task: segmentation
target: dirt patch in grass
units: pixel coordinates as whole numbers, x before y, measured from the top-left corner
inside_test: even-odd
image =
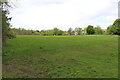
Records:
[[[23,76],[24,74],[25,77],[34,78],[41,78],[46,77],[44,78],[48,77],[49,79],[50,76],[47,71],[43,72],[42,72],[38,74],[35,73],[36,71],[32,69],[32,67],[25,65],[19,65],[13,64],[15,65],[3,65],[3,72],[5,73],[16,74],[15,78],[18,78]],[[4,73],[3,76],[5,75]],[[14,60],[13,59],[13,61],[14,61]],[[12,76],[11,75],[11,77],[12,77]]]
[[[33,73],[30,69],[32,69],[28,66],[24,65],[3,65],[3,71],[7,73],[8,71],[8,73],[12,72],[13,73],[17,73],[18,76],[21,76],[18,74],[23,74],[31,77],[32,78],[36,78],[37,76],[37,75]],[[4,77],[4,74],[3,75]]]
[[[7,64],[11,65],[15,63],[17,63],[18,60],[17,59],[13,59],[7,62],[9,63]]]

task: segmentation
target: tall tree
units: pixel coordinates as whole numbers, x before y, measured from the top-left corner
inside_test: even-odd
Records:
[[[11,31],[10,27],[10,25],[11,27],[10,22],[12,18],[8,17],[9,13],[9,7],[12,7],[8,4],[10,3],[6,0],[6,2],[0,2],[0,7],[2,11],[2,34],[3,44],[7,38],[14,38],[15,36]]]
[[[86,30],[87,32],[87,34],[94,34],[95,32],[94,27],[91,25],[89,25]]]
[[[59,31],[59,29],[55,27],[53,30],[53,35],[58,35]]]

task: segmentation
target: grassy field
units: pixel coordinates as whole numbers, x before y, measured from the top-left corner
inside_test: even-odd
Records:
[[[118,76],[118,36],[16,36],[18,37],[14,39],[10,39],[7,41],[8,45],[4,48],[3,53],[3,77],[10,78],[37,78],[35,77],[44,78],[117,78]]]

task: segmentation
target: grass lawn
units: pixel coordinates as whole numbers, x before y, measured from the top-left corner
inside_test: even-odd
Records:
[[[17,36],[17,38],[7,40],[8,45],[4,48],[3,53],[3,77],[8,78],[38,78],[36,77],[43,78],[117,78],[118,76],[118,36]]]

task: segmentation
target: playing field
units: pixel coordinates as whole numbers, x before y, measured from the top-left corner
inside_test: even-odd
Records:
[[[3,49],[3,77],[10,78],[38,78],[36,77],[43,78],[117,78],[118,76],[118,36],[97,36],[93,35],[95,36],[17,36],[17,38],[7,40],[8,45],[4,48]]]

